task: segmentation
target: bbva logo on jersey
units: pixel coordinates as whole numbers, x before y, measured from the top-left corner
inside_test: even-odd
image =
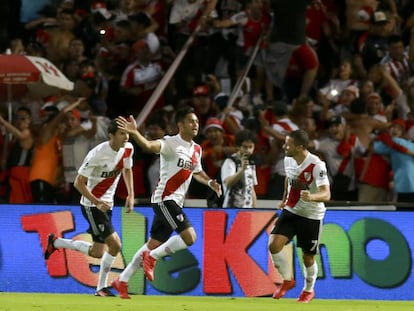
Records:
[[[192,171],[194,170],[194,166],[192,162],[193,161],[187,160],[185,160],[181,158],[179,158],[177,164],[178,167],[181,167],[188,170]]]

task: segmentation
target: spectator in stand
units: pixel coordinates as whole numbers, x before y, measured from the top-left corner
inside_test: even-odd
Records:
[[[70,45],[71,41],[75,38],[74,32],[76,24],[73,11],[65,9],[57,13],[57,27],[50,28],[45,30],[45,39],[44,44],[46,51],[46,57],[53,63],[57,66],[61,68],[69,52]]]
[[[134,36],[135,41],[143,39],[150,43],[155,42],[155,45],[159,45],[158,36],[154,34],[158,26],[158,25],[147,12],[138,12],[137,13],[128,17],[132,27],[132,32]],[[150,44],[150,48],[153,54],[157,48]]]
[[[404,102],[399,99],[402,94],[402,90],[397,82],[385,68],[383,65],[373,65],[368,73],[368,79],[374,83],[374,87],[376,92],[381,96],[383,103],[387,109],[391,112],[396,109],[399,110],[402,115],[400,117],[405,118],[404,114],[406,114],[409,109]],[[389,118],[392,119],[393,115]]]
[[[217,106],[216,102],[211,99],[209,89],[206,84],[201,84],[203,85],[198,85],[193,88],[193,96],[191,101],[194,108],[196,114],[199,120],[201,134],[198,136],[197,141],[202,142],[205,138],[204,132],[204,128],[208,119],[208,118],[217,116],[219,112],[218,106]]]
[[[91,127],[81,122],[81,115],[79,111],[74,109],[66,113],[67,121],[67,130],[61,135],[62,141],[62,150],[65,185],[64,184],[65,203],[72,204],[78,204],[80,200],[81,195],[75,187],[74,184],[78,171],[85,157],[91,148],[91,139],[95,136],[97,129],[97,118],[91,115],[90,120],[92,125]]]
[[[224,159],[228,157],[237,151],[236,149],[234,137],[233,135],[229,135],[225,133],[222,123],[220,119],[214,117],[210,117],[207,121],[204,129],[205,141],[201,145],[203,149],[202,161],[206,171],[209,176],[218,176],[219,171],[222,166]]]
[[[128,96],[127,102],[125,104],[124,114],[131,114],[137,117],[139,113],[152,94],[162,77],[162,69],[159,64],[152,62],[150,49],[146,40],[139,40],[132,45],[132,52],[134,56],[133,62],[124,70],[120,84],[121,86],[121,91]],[[163,96],[160,96],[152,111],[161,109],[164,105],[164,101]]]
[[[34,134],[30,127],[31,123],[31,114],[30,110],[24,107],[19,107],[14,116],[15,121],[14,124],[7,121],[0,115],[0,123],[7,131],[13,135],[10,147],[11,147],[8,151],[7,167],[9,176],[8,176],[10,188],[9,203],[33,203],[32,193],[29,180],[30,165],[32,160],[33,148],[35,139]]]
[[[326,163],[331,181],[332,200],[355,201],[358,199],[357,188],[357,182],[355,175],[354,158],[356,154],[361,156],[365,154],[366,149],[360,142],[358,138],[355,134],[351,134],[348,126],[347,126],[344,118],[340,116],[335,116],[329,121],[328,136],[314,141],[315,147],[316,152],[321,153]]]
[[[292,1],[278,0],[274,0],[269,2],[273,17],[273,27],[271,27],[268,39],[268,47],[266,53],[265,67],[268,78],[277,89],[281,90],[286,76],[286,72],[292,52],[300,46],[305,44],[306,40],[306,11],[309,1],[307,0],[296,0]],[[312,58],[317,56],[312,55]]]
[[[283,145],[286,135],[291,132],[299,129],[298,125],[291,120],[288,114],[286,102],[282,101],[275,101],[273,104],[273,113],[275,120],[274,122],[270,124],[266,122],[262,124],[262,128],[271,138],[271,152],[274,156],[273,160],[272,173],[268,188],[268,197],[271,199],[281,199],[283,195],[285,178]]]
[[[408,78],[412,75],[413,71],[411,67],[413,61],[405,48],[403,40],[401,36],[397,35],[391,35],[388,40],[388,52],[381,61],[381,63],[390,74],[397,82],[401,87],[404,87],[408,81]],[[411,51],[411,45],[410,48]]]
[[[414,143],[409,141],[403,137],[405,133],[405,121],[400,119],[394,119],[390,130],[391,141],[386,139],[374,141],[373,146],[373,152],[377,154],[386,155],[390,157],[393,176],[393,191],[397,196],[397,202],[414,202]]]
[[[296,98],[301,98],[307,96],[312,96],[314,84],[317,74],[319,66],[319,60],[313,48],[307,44],[302,44],[293,50],[285,74],[283,86],[283,92],[289,104]]]
[[[215,36],[212,36],[213,32],[212,28],[208,22],[212,18],[217,17],[217,13],[214,8],[215,8],[217,0],[203,1],[205,0],[173,0],[169,17],[169,31],[170,41],[174,52],[178,53],[184,45],[187,40],[200,22],[202,26],[198,33],[195,41],[188,50],[186,56],[176,74],[179,81],[184,80],[187,75],[191,75],[198,85],[203,79],[203,75],[215,73],[214,71],[220,48],[215,40]]]
[[[146,153],[147,157],[144,160],[144,172],[146,172],[146,181],[148,185],[147,188],[149,190],[149,194],[152,194],[155,189],[157,185],[159,180],[160,164],[160,156],[157,154]],[[160,110],[160,112],[153,114],[147,121],[145,125],[146,129],[146,136],[150,140],[162,139],[167,133],[167,125],[166,121],[164,117],[164,112]]]
[[[359,97],[359,89],[355,86],[351,85],[342,90],[336,103],[331,103],[326,96],[321,95],[319,98],[320,103],[322,103],[322,109],[320,117],[322,121],[326,121],[335,116],[339,116],[345,112],[349,112],[351,103]]]
[[[67,112],[77,107],[83,99],[79,99],[60,111],[56,106],[52,105],[48,106],[43,109],[45,116],[45,121],[39,133],[35,144],[33,157],[29,179],[32,191],[33,198],[35,203],[53,203],[55,200],[54,193],[59,181],[59,173],[62,166],[61,159],[62,146],[61,143],[61,135],[64,130],[61,126]]]
[[[360,54],[361,52],[362,60],[363,64],[366,70],[370,70],[373,65],[379,64],[388,51],[388,39],[392,32],[389,28],[389,21],[387,16],[385,12],[381,11],[377,11],[372,14],[371,21],[368,31],[366,33],[362,34],[358,41],[359,49]]]
[[[239,68],[240,73],[248,61],[258,41],[262,35],[268,32],[271,19],[270,14],[264,8],[262,0],[250,0],[246,2],[244,10],[225,20],[217,20],[213,22],[214,27],[219,28],[227,28],[236,26],[239,26],[239,34],[237,42],[239,44],[241,51],[239,51]],[[255,58],[253,70],[254,74],[249,75],[252,80],[253,104],[263,104],[262,91],[266,90],[266,101],[269,101],[273,99],[272,87],[265,77],[265,71],[263,61],[263,55],[259,52]],[[264,40],[259,47],[263,50],[266,46]]]
[[[356,177],[359,182],[358,201],[363,202],[382,202],[387,200],[389,184],[390,167],[387,161],[381,156],[370,153],[365,157],[355,157],[355,165]],[[350,129],[351,133],[355,134],[361,143],[365,148],[369,147],[372,140],[372,136],[375,131],[387,129],[390,124],[378,120],[367,114],[366,109],[366,103],[362,98],[352,101],[349,112],[343,114]]]
[[[334,103],[337,103],[340,96],[343,90],[344,90],[349,86],[357,86],[357,80],[352,79],[353,70],[351,61],[348,59],[343,59],[340,64],[336,70],[337,71],[334,75],[337,77],[330,79],[326,85],[319,89],[318,96],[325,96],[327,100],[328,100]]]

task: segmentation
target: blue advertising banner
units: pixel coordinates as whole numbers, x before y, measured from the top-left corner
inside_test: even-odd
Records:
[[[273,266],[267,250],[267,242],[276,214],[274,210],[266,210],[184,208],[195,228],[198,236],[197,242],[187,250],[176,253],[157,262],[155,273],[155,279],[152,283],[145,281],[141,269],[129,282],[130,291],[137,294],[156,295],[174,294],[181,295],[216,295],[242,297],[253,297],[270,296],[275,288],[275,283],[280,281],[280,276]],[[317,257],[319,270],[315,291],[318,298],[347,299],[414,300],[414,286],[412,260],[414,237],[414,212],[376,211],[335,211],[327,211],[322,239],[321,252]],[[87,225],[78,206],[45,206],[3,205],[0,211],[2,222],[0,229],[0,291],[13,292],[93,293],[97,282],[100,261],[72,250],[60,250],[54,253],[47,262],[43,259],[43,253],[49,232],[65,238],[92,241],[86,232]],[[122,240],[122,253],[117,257],[110,275],[110,280],[116,278],[147,238],[153,215],[150,207],[137,207],[134,213],[127,214],[124,209],[115,207],[113,213],[113,223]],[[289,292],[286,297],[298,297],[303,285],[301,251],[290,244],[286,249],[292,262],[297,282],[296,288]]]

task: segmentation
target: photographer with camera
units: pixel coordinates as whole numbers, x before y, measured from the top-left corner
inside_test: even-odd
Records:
[[[248,130],[242,130],[237,133],[235,137],[235,143],[238,151],[225,160],[221,168],[222,188],[223,186],[224,199],[223,208],[256,208],[257,200],[254,186],[257,185],[256,168],[254,161],[254,157],[253,153],[255,148],[256,141],[256,137],[254,133]]]

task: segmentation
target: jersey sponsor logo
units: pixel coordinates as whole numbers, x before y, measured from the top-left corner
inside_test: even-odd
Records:
[[[192,171],[194,170],[194,166],[192,162],[192,161],[181,159],[183,158],[179,158],[177,162],[177,166],[187,170]]]
[[[309,188],[308,184],[307,183],[302,181],[298,179],[292,179],[294,180],[289,180],[289,181],[291,185],[292,189],[301,190],[308,190]]]
[[[321,178],[325,176],[327,173],[325,170],[321,170],[319,173],[319,175]]]
[[[120,170],[114,170],[112,171],[106,171],[102,172],[100,177],[103,178],[108,178],[117,176],[120,172]]]

